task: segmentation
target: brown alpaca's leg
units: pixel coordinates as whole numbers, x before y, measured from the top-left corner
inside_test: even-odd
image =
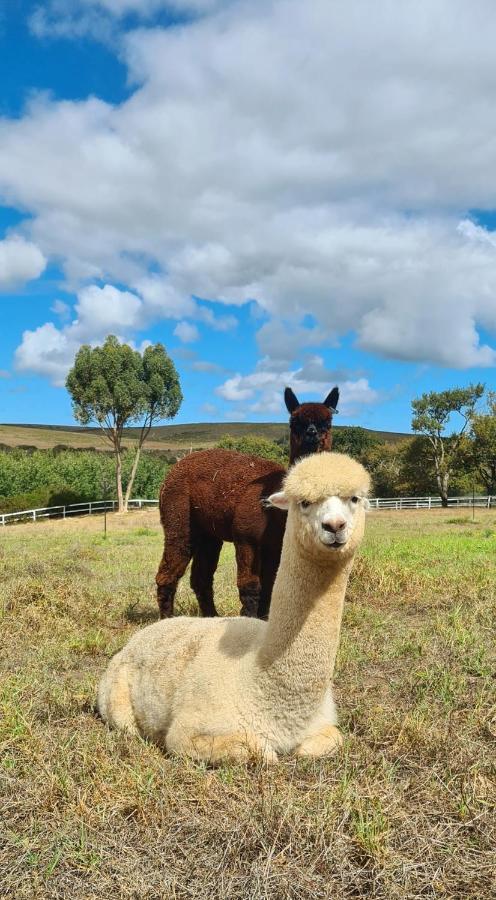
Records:
[[[260,600],[258,608],[258,618],[263,619],[267,619],[269,613],[272,591],[280,559],[280,553],[271,553],[273,554],[264,553],[262,559],[261,586],[261,591]]]
[[[237,568],[237,583],[241,605],[241,616],[257,617],[261,591],[260,569],[261,565],[259,545],[237,541],[235,545]]]
[[[157,591],[157,599],[159,607],[159,615],[161,619],[165,618],[172,617],[174,609],[174,600],[178,582],[184,573],[189,563],[191,556],[191,551],[190,546],[182,547],[175,546],[169,541],[165,548],[156,577]]]
[[[182,478],[178,469],[173,468],[161,487],[159,503],[161,523],[164,531],[164,549],[155,580],[157,585],[157,597],[160,618],[167,618],[173,615],[175,595],[178,581],[183,575],[189,563],[192,553],[189,487],[187,479]]]
[[[202,616],[207,617],[217,616],[213,594],[213,580],[223,542],[214,538],[203,537],[194,543],[193,558],[190,582],[192,589],[196,595]]]
[[[279,510],[273,508],[268,524],[261,550],[261,594],[258,612],[258,618],[267,620],[269,612],[272,592],[281,556],[285,525],[285,520]]]

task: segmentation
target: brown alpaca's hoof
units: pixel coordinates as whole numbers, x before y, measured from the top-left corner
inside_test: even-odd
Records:
[[[213,600],[210,599],[206,600],[200,597],[197,597],[201,615],[203,617],[209,618],[218,616],[218,614],[215,606]]]
[[[250,617],[254,618],[258,617],[258,597],[250,595],[242,598],[242,605],[240,613],[241,616]]]
[[[159,618],[162,619],[173,617],[173,597],[171,598],[169,591],[159,586],[157,590],[157,599],[159,610]]]

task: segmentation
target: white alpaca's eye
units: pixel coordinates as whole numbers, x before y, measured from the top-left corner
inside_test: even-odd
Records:
[[[351,496],[351,501],[353,504],[357,504],[359,501],[359,497],[357,496],[353,496],[352,498]]]
[[[306,509],[311,505],[309,500],[303,500],[299,502],[302,509]]]

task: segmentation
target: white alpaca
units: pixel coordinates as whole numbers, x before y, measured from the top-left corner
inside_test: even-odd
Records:
[[[289,510],[280,565],[274,587],[268,622],[245,618],[193,619],[184,617],[160,621],[139,631],[111,661],[99,687],[98,707],[103,720],[116,727],[144,735],[169,751],[216,763],[227,758],[241,760],[260,754],[267,762],[276,762],[278,753],[293,751],[302,756],[320,756],[334,752],[341,742],[331,688],[331,680],[338,646],[344,596],[355,552],[363,536],[369,477],[362,465],[339,453],[323,453],[307,457],[293,466],[286,478],[283,490],[267,499],[271,504]]]

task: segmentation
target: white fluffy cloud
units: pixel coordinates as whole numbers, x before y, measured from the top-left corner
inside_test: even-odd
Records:
[[[496,9],[492,0],[434,0],[419,2],[320,0],[270,0],[245,3],[177,2],[170,6],[207,13],[176,29],[143,27],[125,36],[120,51],[136,89],[128,101],[114,107],[94,98],[79,103],[37,98],[21,119],[0,121],[0,194],[32,213],[32,237],[46,256],[62,259],[70,283],[93,278],[125,284],[145,302],[146,289],[177,320],[196,315],[192,295],[241,304],[253,297],[277,321],[311,314],[330,341],[353,329],[362,348],[390,357],[463,367],[495,365],[496,350],[479,339],[479,330],[496,333],[496,249],[494,236],[467,219],[468,209],[496,209],[496,145],[493,138]],[[137,0],[79,0],[79,8],[105,9],[115,16],[138,6]],[[150,1],[140,5],[147,14],[166,4]],[[279,348],[280,366],[288,363]]]
[[[71,309],[69,305],[63,301],[59,299],[55,299],[50,309],[63,321],[70,319]]]
[[[261,365],[256,371],[248,375],[237,374],[227,379],[215,392],[225,400],[234,403],[242,403],[249,413],[280,413],[284,409],[283,396],[284,387],[290,385],[301,402],[308,399],[324,398],[337,380],[339,380],[340,392],[339,410],[346,416],[356,415],[364,407],[378,402],[380,396],[370,385],[367,379],[363,377],[354,380],[341,378],[343,374],[326,370],[323,359],[317,355],[309,358],[303,366],[287,371],[272,370]]]
[[[26,330],[23,334],[21,343],[16,352],[15,361],[16,368],[21,371],[33,371],[47,377],[56,385],[62,385],[69,369],[73,363],[76,352],[83,343],[93,343],[101,340],[109,333],[128,334],[141,325],[145,314],[143,301],[135,295],[118,289],[111,285],[106,285],[102,288],[93,285],[83,288],[79,293],[75,308],[76,318],[70,323],[58,329],[51,321],[33,330]]]
[[[197,341],[199,338],[199,333],[197,327],[193,324],[185,321],[181,321],[175,326],[174,333],[183,343],[191,343]]]
[[[27,330],[23,333],[22,341],[15,354],[15,366],[18,371],[30,371],[48,377],[56,386],[63,386],[67,373],[73,362],[75,354],[79,348],[79,343],[69,329],[58,329],[54,324],[49,322],[33,330]]]
[[[99,9],[117,18],[125,16],[131,13],[146,19],[161,10],[175,10],[181,12],[189,12],[204,13],[212,11],[228,4],[230,0],[48,0],[43,6],[49,10],[54,19],[62,20],[64,16],[81,14],[86,9]],[[43,8],[40,4],[39,10]]]
[[[77,38],[88,37],[104,43],[114,43],[118,35],[118,26],[125,17],[131,15],[144,22],[150,22],[156,14],[164,11],[170,14],[188,18],[213,12],[237,0],[46,0],[35,7],[29,18],[29,26],[35,36],[43,38]]]
[[[188,12],[205,13],[213,11],[227,5],[235,0],[82,0],[83,5],[101,7],[113,15],[122,16],[132,12],[144,17],[152,15],[161,9],[175,10],[179,12]]]
[[[53,301],[52,310],[65,324],[58,328],[53,322],[48,322],[34,330],[26,330],[23,334],[21,343],[16,352],[16,369],[33,371],[50,378],[55,385],[62,385],[79,347],[84,343],[98,343],[110,332],[122,336],[133,345],[133,334],[160,318],[179,319],[182,314],[195,315],[211,327],[221,331],[233,328],[238,321],[232,316],[215,316],[209,308],[194,301],[190,298],[181,298],[160,278],[150,276],[137,283],[140,293],[120,290],[109,284],[103,286],[87,285],[78,292],[72,320],[71,307],[59,300]],[[174,334],[184,343],[191,343],[199,339],[199,332],[195,323],[180,320],[174,330]],[[203,371],[223,372],[222,368],[212,363],[198,361],[195,354],[194,368]],[[149,342],[145,341],[140,346],[141,351]]]
[[[316,326],[307,328],[279,319],[273,319],[264,324],[257,332],[257,342],[264,361],[273,369],[287,369],[293,358],[301,356],[302,351],[309,347],[314,347],[329,343],[329,335],[324,328]]]
[[[136,329],[141,323],[143,303],[137,296],[129,292],[121,291],[110,285],[106,285],[102,288],[93,285],[83,289],[79,294],[76,310],[78,317],[71,329],[83,340],[88,340],[98,335],[103,335],[114,331]]]
[[[46,266],[46,260],[43,254],[36,245],[18,236],[12,236],[0,241],[0,290],[5,290],[22,283],[37,278],[42,273]]]

